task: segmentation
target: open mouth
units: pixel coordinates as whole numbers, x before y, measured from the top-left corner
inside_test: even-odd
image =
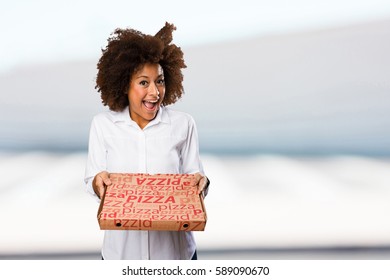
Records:
[[[158,100],[150,101],[152,100],[145,100],[141,103],[143,103],[145,107],[149,110],[155,110],[157,108],[158,104]]]

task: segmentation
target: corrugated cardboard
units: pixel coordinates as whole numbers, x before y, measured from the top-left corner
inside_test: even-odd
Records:
[[[101,201],[98,213],[98,221],[101,229],[108,230],[154,230],[177,231],[203,231],[207,220],[203,199],[196,186],[193,185],[194,179],[194,175],[186,174],[166,174],[148,175],[150,174],[111,173],[110,178],[113,184],[108,186]]]

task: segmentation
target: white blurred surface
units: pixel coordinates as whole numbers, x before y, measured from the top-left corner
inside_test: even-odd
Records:
[[[195,232],[199,250],[313,247],[342,246],[388,246],[390,242],[390,223],[388,219],[390,212],[390,159],[349,156],[338,156],[303,158],[274,155],[260,155],[249,157],[218,156],[205,154],[202,157],[205,169],[211,180],[210,192],[206,200],[206,207],[209,217],[205,232]],[[84,192],[83,177],[86,153],[57,154],[42,152],[30,152],[28,153],[0,153],[0,168],[3,179],[0,183],[0,207],[2,215],[2,230],[0,234],[0,254],[56,253],[100,251],[103,233],[99,229],[96,217],[98,203]]]
[[[4,38],[0,47],[0,73],[21,65],[62,61],[67,60],[98,59],[101,47],[105,45],[107,36],[116,28],[131,27],[149,34],[155,34],[163,25],[167,21],[175,23],[178,28],[174,39],[181,45],[191,45],[230,40],[256,35],[274,34],[328,27],[390,17],[390,3],[386,0],[329,0],[325,2],[318,0],[295,0],[291,1],[279,0],[270,1],[262,0],[209,0],[188,1],[184,6],[180,0],[170,0],[168,5],[160,0],[149,0],[147,6],[141,1],[111,0],[109,4],[103,0],[69,0],[65,2],[57,0],[19,1],[2,0],[0,12],[0,31]]]

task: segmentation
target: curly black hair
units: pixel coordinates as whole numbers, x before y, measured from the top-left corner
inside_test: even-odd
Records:
[[[175,103],[183,95],[184,91],[182,83],[183,77],[181,69],[186,67],[181,48],[172,43],[172,32],[177,29],[174,25],[166,22],[164,27],[154,36],[144,34],[139,31],[132,29],[116,29],[108,39],[108,43],[106,48],[102,50],[102,55],[97,65],[98,70],[95,89],[100,92],[103,104],[108,106],[112,111],[121,111],[129,105],[127,93],[129,89],[130,81],[133,74],[140,69],[147,63],[160,64],[163,70],[166,89],[164,99],[161,104],[166,105]]]

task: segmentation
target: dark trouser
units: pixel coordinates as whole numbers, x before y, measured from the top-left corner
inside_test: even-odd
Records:
[[[192,256],[191,260],[197,260],[197,251],[195,251],[193,256]],[[101,259],[104,260],[103,255]]]

